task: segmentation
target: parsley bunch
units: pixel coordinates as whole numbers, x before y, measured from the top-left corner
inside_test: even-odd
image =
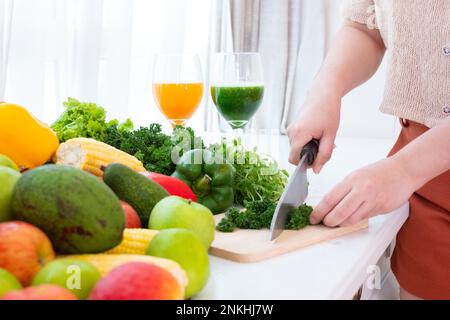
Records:
[[[244,211],[234,207],[229,209],[225,214],[224,218],[220,221],[216,227],[217,230],[223,232],[233,232],[235,228],[244,229],[252,229],[257,230],[270,228],[271,223],[276,206],[276,203],[266,199],[249,202],[246,202]],[[292,209],[289,213],[289,215],[284,229],[293,230],[299,230],[309,225],[309,218],[313,209],[309,205],[304,204],[299,207]]]
[[[245,205],[245,202],[261,200],[266,199],[274,202],[278,201],[283,192],[288,180],[288,174],[286,170],[280,169],[277,163],[271,157],[264,155],[258,153],[256,148],[249,150],[245,149],[238,138],[228,142],[224,137],[221,142],[210,146],[210,150],[216,153],[226,159],[230,159],[235,169],[235,179],[234,183],[235,195],[235,203],[241,205]]]

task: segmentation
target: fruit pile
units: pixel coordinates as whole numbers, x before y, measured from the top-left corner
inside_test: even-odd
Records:
[[[0,299],[11,300],[36,299],[53,300],[93,299],[190,299],[202,290],[209,278],[209,266],[208,249],[214,238],[215,226],[212,212],[208,207],[196,202],[197,198],[188,185],[175,177],[146,172],[139,160],[132,156],[96,140],[83,138],[70,140],[60,145],[55,133],[20,106],[0,102],[0,127],[15,134],[0,137]],[[53,157],[53,164],[46,163]]]

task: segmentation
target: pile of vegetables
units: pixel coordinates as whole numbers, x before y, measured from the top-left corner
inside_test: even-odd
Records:
[[[171,152],[173,148],[181,143],[186,136],[191,137],[191,149],[195,146],[204,147],[201,138],[195,136],[194,131],[190,128],[176,127],[171,136],[167,135],[162,132],[161,125],[156,123],[134,130],[132,121],[128,118],[124,123],[120,123],[117,119],[106,121],[106,112],[104,108],[93,103],[85,102],[81,102],[73,98],[68,98],[68,101],[64,102],[65,110],[55,123],[51,127],[56,133],[61,143],[74,138],[91,138],[107,144],[136,157],[136,158],[142,162],[146,170],[167,175],[171,175],[175,170],[175,165],[172,161],[171,156]]]
[[[160,124],[153,123],[148,126],[135,129],[130,119],[121,124],[117,119],[107,121],[105,109],[93,103],[81,102],[70,97],[64,104],[66,110],[52,126],[61,142],[76,138],[92,138],[133,156],[142,163],[145,170],[179,178],[191,187],[201,203],[204,198],[204,204],[215,213],[221,213],[232,205],[243,206],[243,211],[233,207],[227,210],[225,217],[218,226],[217,230],[229,232],[236,228],[247,229],[260,229],[269,227],[277,202],[283,192],[288,180],[288,175],[287,171],[280,169],[277,163],[271,157],[258,153],[256,148],[250,150],[245,148],[239,139],[228,140],[224,138],[218,143],[206,146],[200,137],[196,136],[192,128],[175,127],[170,135],[164,133]],[[213,189],[219,185],[211,179],[211,173],[208,173],[208,166],[199,168],[187,166],[183,163],[175,164],[172,158],[174,149],[182,161],[183,155],[190,151],[211,153],[213,158],[225,159],[225,164],[220,168],[233,167],[230,186],[231,198],[218,189],[214,194]],[[309,216],[312,210],[309,206],[304,205],[292,211],[286,225],[287,229],[299,229],[309,224]],[[213,171],[219,168],[211,167]]]

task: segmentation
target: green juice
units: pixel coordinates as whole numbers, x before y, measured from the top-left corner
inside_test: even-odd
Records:
[[[211,94],[213,101],[220,113],[228,122],[233,129],[242,128],[244,127],[256,112],[261,104],[264,93],[264,86],[260,85],[254,85],[250,86],[211,86]]]

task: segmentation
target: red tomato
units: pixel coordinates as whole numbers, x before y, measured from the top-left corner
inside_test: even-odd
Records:
[[[152,172],[140,172],[145,176],[151,179],[160,185],[165,189],[166,189],[169,194],[177,196],[194,201],[197,201],[197,197],[188,185],[184,182],[179,179],[161,174]]]

